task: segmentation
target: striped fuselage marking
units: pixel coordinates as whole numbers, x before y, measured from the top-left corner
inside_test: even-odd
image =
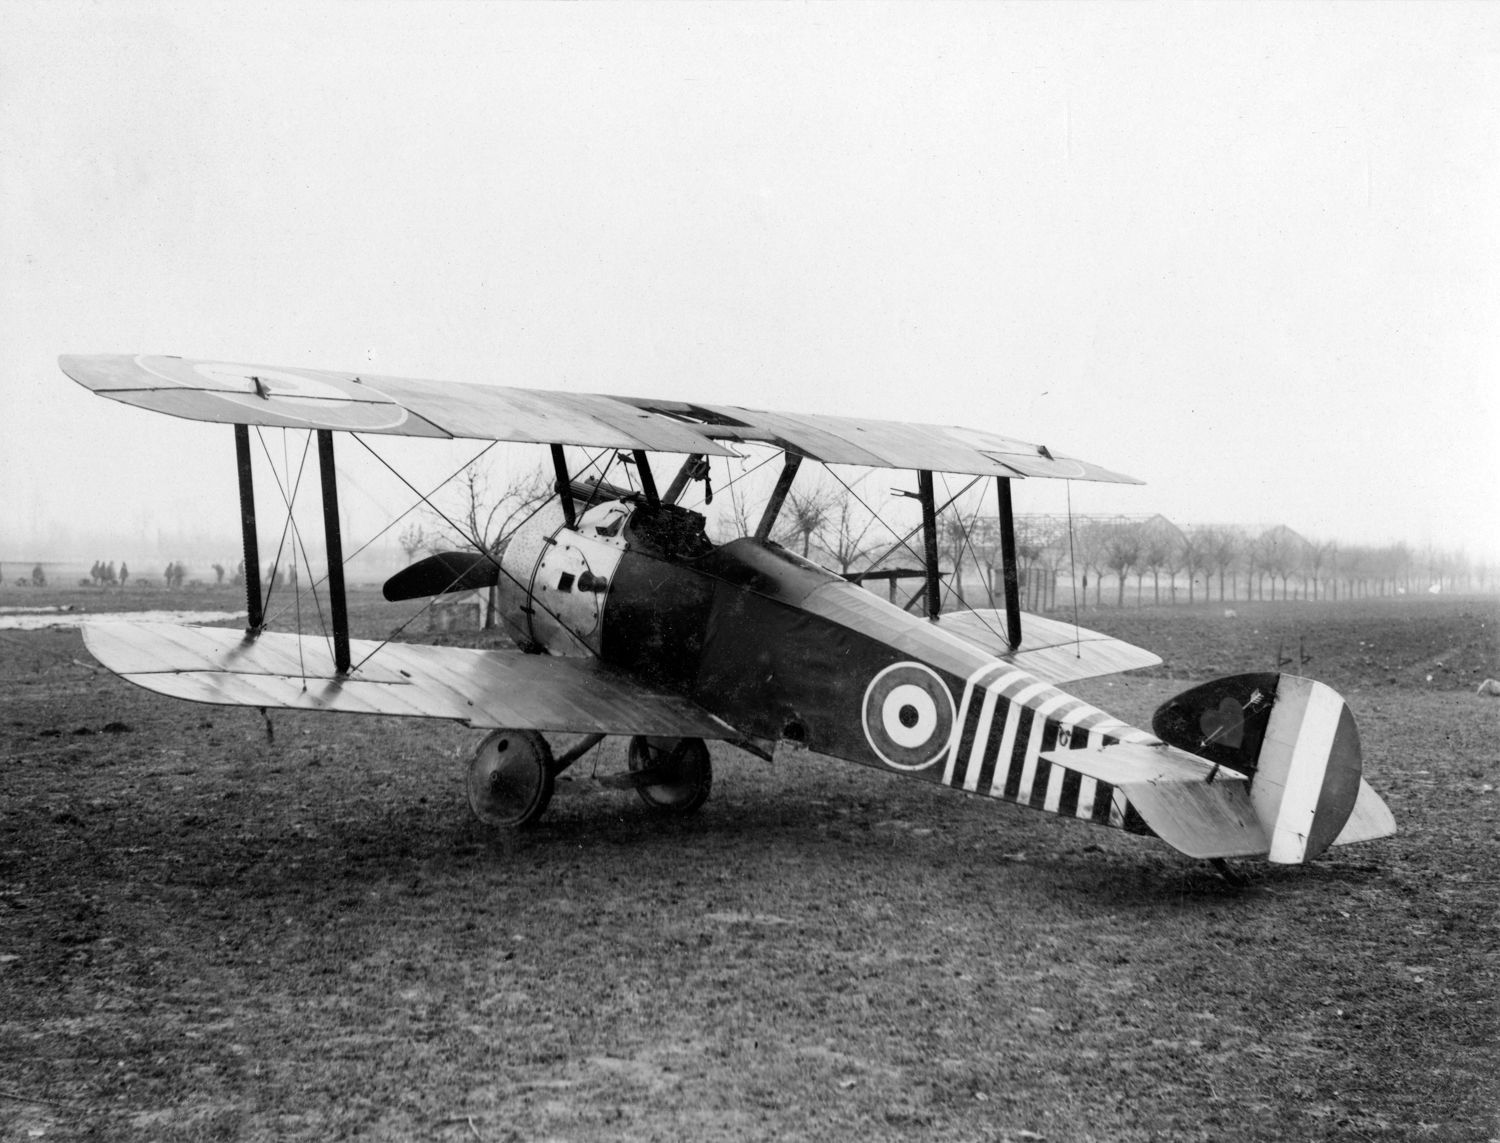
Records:
[[[1096,749],[1115,742],[1156,743],[1156,737],[1131,727],[1099,709],[1005,663],[997,661],[978,668],[966,679],[941,779],[946,785],[1105,825],[1128,828],[1139,821],[1124,797],[1111,785],[1052,765],[1039,755],[1059,749]]]

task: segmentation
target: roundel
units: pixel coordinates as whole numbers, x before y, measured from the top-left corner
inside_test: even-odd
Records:
[[[264,412],[266,397],[276,397],[275,415],[283,420],[352,431],[376,432],[400,427],[409,418],[405,408],[374,388],[331,375],[317,377],[314,372],[202,362],[195,364],[194,371],[213,385],[208,391],[225,402]]]
[[[935,671],[920,664],[905,661],[886,668],[877,674],[866,689],[863,704],[863,724],[867,741],[878,756],[890,766],[904,770],[919,770],[932,764],[946,751],[953,729],[955,717],[953,702],[947,687]]]

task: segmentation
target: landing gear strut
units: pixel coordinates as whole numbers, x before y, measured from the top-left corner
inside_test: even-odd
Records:
[[[649,807],[674,815],[686,815],[695,812],[706,802],[711,790],[712,774],[709,752],[703,740],[698,738],[683,738],[636,736],[630,739],[627,762],[637,793]]]
[[[520,828],[536,820],[545,810],[553,793],[554,773],[551,749],[545,738],[534,730],[499,729],[489,734],[479,745],[469,763],[466,784],[469,803],[476,816],[490,826],[505,828]]]

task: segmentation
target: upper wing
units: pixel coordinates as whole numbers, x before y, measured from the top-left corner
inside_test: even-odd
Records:
[[[1022,647],[1012,654],[1006,635],[1006,615],[1004,611],[984,609],[944,613],[937,622],[941,629],[956,634],[995,655],[1013,663],[1052,685],[1157,665],[1163,662],[1158,655],[1122,640],[1064,622],[1024,612]]]
[[[436,437],[458,437],[715,455],[736,455],[721,442],[759,442],[824,463],[1008,477],[1048,477],[1138,484],[1138,480],[1081,460],[1054,455],[1047,448],[979,430],[842,417],[757,411],[735,407],[443,382],[306,369],[231,364],[157,356],[103,355],[60,357],[62,371],[88,389],[116,400],[180,417],[216,422]]]
[[[234,629],[136,622],[87,623],[83,633],[88,649],[100,663],[127,680],[165,695],[207,703],[453,719],[477,728],[518,727],[549,731],[727,739],[738,737],[731,727],[685,698],[652,688],[591,661],[511,652],[352,640],[351,655],[358,668],[340,678],[323,638],[266,632],[253,639]]]

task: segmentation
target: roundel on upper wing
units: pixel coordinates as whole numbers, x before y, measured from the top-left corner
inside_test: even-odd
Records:
[[[252,374],[245,366],[202,361],[194,366],[195,372],[213,384],[211,391],[223,401],[263,412],[267,398],[276,398],[275,414],[284,420],[353,431],[382,431],[400,427],[409,417],[406,409],[372,387],[333,376],[284,369],[256,368]]]
[[[867,740],[876,754],[890,766],[904,770],[919,770],[931,765],[947,751],[955,720],[954,705],[947,686],[932,668],[913,662],[902,662],[885,668],[868,684],[863,701],[863,725]]]

